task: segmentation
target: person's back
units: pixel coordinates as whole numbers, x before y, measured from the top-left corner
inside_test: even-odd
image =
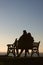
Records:
[[[27,40],[26,41],[27,34],[26,30],[23,30],[23,35],[19,38],[18,43],[21,48],[25,48],[25,47]]]
[[[31,48],[32,46],[33,41],[34,43],[34,39],[31,35],[31,33],[28,33],[27,38],[28,36],[27,40],[28,38],[28,47]]]

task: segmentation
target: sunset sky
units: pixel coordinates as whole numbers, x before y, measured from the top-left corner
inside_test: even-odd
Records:
[[[43,52],[43,0],[0,0],[0,52],[7,52],[7,44],[12,43],[14,42],[15,38],[16,38],[20,39],[18,38],[22,35],[23,31],[23,30],[27,30],[27,32],[31,32],[32,36],[33,36],[35,41],[37,42],[40,41],[40,52]]]

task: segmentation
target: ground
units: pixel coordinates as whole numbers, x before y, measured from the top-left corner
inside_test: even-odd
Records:
[[[43,57],[9,57],[5,55],[1,55],[3,56],[0,56],[0,65],[28,65],[37,64],[40,65],[38,64],[42,65],[41,64],[43,65]]]

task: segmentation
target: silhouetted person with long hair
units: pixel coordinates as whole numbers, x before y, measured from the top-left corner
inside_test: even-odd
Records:
[[[27,37],[29,38],[27,38],[30,44],[30,45],[34,42],[34,38],[32,36],[30,32],[29,32]]]
[[[34,38],[32,37],[30,31],[27,35],[27,45],[25,46],[27,46],[25,50],[25,56],[27,55],[27,51],[29,55],[28,49],[31,49],[32,47],[32,43],[34,42]]]

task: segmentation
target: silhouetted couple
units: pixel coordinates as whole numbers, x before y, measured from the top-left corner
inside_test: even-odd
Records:
[[[27,51],[29,54],[28,49],[31,49],[32,48],[32,44],[34,41],[33,36],[32,38],[30,31],[28,34],[25,29],[24,31],[23,29],[23,33],[20,37],[18,41],[17,49],[22,49],[21,50],[20,54],[17,55],[20,56],[24,49],[25,51],[25,57],[27,55]],[[17,51],[18,51],[19,50],[17,50]]]

